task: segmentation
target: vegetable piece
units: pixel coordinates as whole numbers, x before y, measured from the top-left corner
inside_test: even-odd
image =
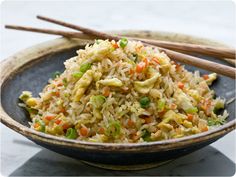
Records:
[[[184,88],[184,84],[182,82],[178,82],[178,86],[181,90],[182,89]]]
[[[110,120],[107,128],[105,132],[105,135],[111,137],[115,138],[116,137],[120,135],[121,131],[121,126],[119,121]]]
[[[147,97],[142,97],[139,101],[141,107],[144,108],[145,108],[149,107],[150,103],[150,99]]]
[[[210,77],[206,74],[202,76],[204,80],[210,79],[208,78]]]
[[[113,44],[112,45],[115,49],[119,48],[118,44],[116,42]]]
[[[132,69],[130,69],[129,74],[132,75],[134,74],[134,70]]]
[[[84,73],[91,68],[91,63],[83,63],[85,64],[81,64],[80,68],[80,72]]]
[[[79,131],[81,136],[85,136],[84,137],[88,135],[89,131],[87,127],[81,127]]]
[[[153,57],[152,60],[153,61],[157,64],[160,64],[159,60],[157,59],[159,58]]]
[[[58,119],[54,122],[58,125],[62,122],[62,120]]]
[[[215,126],[222,125],[226,122],[225,121],[224,119],[216,118],[218,119],[211,118],[207,120],[208,126]]]
[[[180,89],[177,89],[174,95],[175,100],[176,98],[176,103],[179,108],[183,109],[186,113],[191,113],[189,114],[195,113],[199,110],[198,109],[192,105],[190,98]]]
[[[69,128],[70,126],[67,122],[62,125],[63,130],[65,130]]]
[[[140,136],[144,139],[143,140],[148,142],[151,141],[150,136],[151,138],[151,134],[148,130],[144,129],[142,133],[142,136]]]
[[[106,98],[107,97],[110,95],[110,88],[108,87],[104,87],[103,90],[103,94]]]
[[[193,118],[193,115],[191,114],[187,114],[187,120],[192,122]]]
[[[105,97],[101,95],[96,95],[98,96],[91,96],[90,99],[90,103],[96,108],[100,109],[104,103],[106,99]]]
[[[155,73],[151,78],[144,81],[135,81],[134,83],[134,87],[136,91],[143,94],[147,94],[154,86],[155,82],[156,82],[160,75],[159,73]]]
[[[68,128],[70,129],[67,129],[66,134],[66,138],[71,139],[76,139],[78,136],[76,129],[72,128]]]
[[[77,78],[81,78],[82,77],[84,73],[80,71],[78,72],[76,72],[72,74],[73,77],[77,79]]]
[[[213,81],[217,79],[217,74],[215,73],[211,73],[213,74],[209,74],[207,79],[206,79],[203,77],[206,81],[207,84],[210,85],[211,85]]]
[[[101,126],[98,130],[99,135],[100,134],[104,134],[105,133],[105,129],[102,127]]]
[[[145,67],[145,63],[143,62],[141,62],[137,64],[136,67],[136,71],[137,73],[141,73],[144,69]]]
[[[219,110],[224,108],[224,103],[225,101],[218,98],[215,100],[215,104],[213,112],[216,113],[218,113]]]
[[[35,115],[38,114],[38,110],[33,108],[27,107],[26,108],[29,113],[31,118]]]
[[[34,129],[38,131],[45,132],[45,124],[42,120],[38,119],[36,121],[35,119],[34,128]]]
[[[128,119],[127,123],[128,127],[132,127],[136,124],[131,120],[133,119]]]
[[[185,110],[185,112],[190,114],[197,113],[198,112],[198,108],[196,107],[191,107],[193,108],[189,108]]]
[[[133,61],[136,63],[138,59],[138,55],[133,53],[132,55],[133,57]]]
[[[67,87],[68,83],[67,79],[65,78],[64,77],[62,81],[64,86]]]
[[[147,68],[149,64],[149,62],[147,58],[144,58],[143,61],[145,64],[144,68]]]
[[[60,76],[61,74],[61,72],[57,71],[53,73],[52,78],[54,79]]]
[[[127,46],[128,42],[129,41],[125,38],[121,38],[121,39],[119,43],[119,44],[121,48],[125,48]]]
[[[159,112],[163,111],[165,107],[165,103],[166,103],[165,99],[161,98],[163,99],[159,99],[157,103],[157,108]]]
[[[202,132],[208,131],[208,127],[206,126],[202,128],[201,129]]]
[[[123,85],[122,81],[116,78],[111,78],[113,79],[106,79],[98,81],[97,83],[99,83],[103,85],[110,86],[120,87],[123,86]]]
[[[20,94],[19,99],[23,101],[24,102],[25,102],[30,98],[32,97],[32,93],[28,91],[23,91],[21,95]]]
[[[45,120],[46,119],[49,121],[55,118],[55,116],[53,115],[49,115],[45,116]]]

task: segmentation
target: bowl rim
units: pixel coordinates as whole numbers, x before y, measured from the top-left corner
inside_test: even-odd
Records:
[[[4,110],[2,106],[2,102],[1,100],[0,109],[0,119],[3,124],[28,138],[48,144],[52,144],[57,145],[74,148],[80,148],[86,150],[116,151],[119,152],[141,152],[146,151],[150,152],[165,151],[195,144],[206,141],[211,139],[215,139],[225,135],[230,132],[236,128],[236,119],[232,120],[221,126],[205,132],[176,139],[172,139],[159,141],[139,143],[102,143],[72,140],[54,136],[36,131],[19,123],[9,116]],[[9,79],[11,75],[15,73],[22,66],[27,63],[38,59],[52,52],[60,52],[58,51],[69,49],[73,47],[83,46],[87,43],[92,41],[91,40],[75,39],[58,38],[53,40],[47,41],[30,47],[21,51],[6,59],[1,61],[0,85],[1,89],[5,82],[5,81]],[[207,45],[226,46],[226,45],[215,41],[203,38],[199,38],[191,35],[158,31],[145,31],[141,30],[133,31],[115,31],[116,33],[121,34],[126,34],[129,36],[136,34],[140,34],[144,37],[157,36],[159,35],[176,37],[177,34],[180,39],[189,40],[193,43],[198,43],[202,41]],[[23,56],[27,56],[25,60],[19,60],[19,58],[25,57]],[[10,68],[10,71],[6,70]]]

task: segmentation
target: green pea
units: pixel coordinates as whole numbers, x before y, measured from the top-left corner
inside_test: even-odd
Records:
[[[150,103],[150,99],[147,97],[143,97],[138,101],[140,102],[140,106],[143,108],[145,108],[149,107]]]

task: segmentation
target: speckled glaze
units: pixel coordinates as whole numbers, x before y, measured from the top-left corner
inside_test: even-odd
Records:
[[[87,40],[59,38],[55,40],[43,43],[24,50],[1,62],[1,72],[0,76],[1,80],[1,103],[0,112],[1,122],[15,131],[25,136],[29,139],[44,147],[59,153],[78,159],[85,161],[91,165],[95,165],[103,168],[116,169],[133,170],[148,168],[156,166],[199,149],[215,141],[235,129],[235,101],[226,107],[230,114],[227,124],[215,129],[195,135],[176,139],[154,142],[145,143],[127,144],[97,143],[77,141],[61,138],[35,131],[29,128],[28,121],[30,121],[26,112],[18,106],[18,96],[24,90],[32,91],[35,96],[40,92],[54,71],[64,71],[63,61],[75,55],[76,50],[83,47],[87,43],[92,41]],[[167,33],[161,32],[139,31],[117,31],[113,33],[131,36],[164,40],[210,45],[222,46],[222,44],[204,39],[194,37],[180,34]],[[220,76],[216,83],[212,86],[217,95],[229,99],[235,96],[235,81],[224,76]],[[229,65],[226,61],[222,61],[213,58],[203,57],[210,60]],[[190,70],[197,70],[197,68],[186,66]],[[199,70],[203,73],[207,73],[207,71]]]

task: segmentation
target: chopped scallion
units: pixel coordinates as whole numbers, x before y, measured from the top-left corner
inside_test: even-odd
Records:
[[[125,48],[127,46],[128,42],[129,41],[125,38],[122,38],[119,43],[119,44],[121,48]]]
[[[76,129],[72,128],[68,128],[66,134],[66,138],[71,139],[76,139],[78,136]]]

